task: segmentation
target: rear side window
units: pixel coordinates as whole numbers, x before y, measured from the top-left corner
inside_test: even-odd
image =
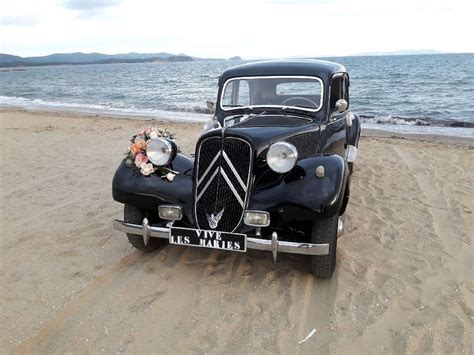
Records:
[[[349,80],[347,74],[337,74],[333,76],[331,83],[330,107],[332,111],[335,107],[336,102],[340,99],[345,99],[349,104]]]

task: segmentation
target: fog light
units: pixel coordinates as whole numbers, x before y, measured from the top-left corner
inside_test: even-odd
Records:
[[[261,227],[265,227],[269,226],[270,222],[270,217],[269,213],[264,211],[259,211],[249,210],[245,212],[244,219],[244,223],[249,226]]]
[[[158,207],[158,212],[159,216],[161,219],[173,221],[182,219],[182,210],[180,206],[166,205],[162,205]]]

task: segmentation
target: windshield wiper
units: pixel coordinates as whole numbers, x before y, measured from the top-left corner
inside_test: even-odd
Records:
[[[304,106],[299,106],[303,108],[301,109],[297,108],[299,107],[293,106],[285,106],[281,108],[281,109],[285,115],[288,111],[290,113],[297,114],[309,117],[311,117],[312,119],[313,115],[302,107],[306,107]]]

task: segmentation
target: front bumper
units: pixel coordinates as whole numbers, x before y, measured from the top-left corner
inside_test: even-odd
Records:
[[[309,255],[329,255],[329,244],[322,244],[300,243],[283,241],[279,241],[277,233],[273,231],[271,240],[247,237],[247,248],[251,249],[272,251],[274,261],[276,262],[278,252],[291,253]],[[113,220],[113,228],[118,231],[130,234],[142,235],[146,246],[150,237],[169,239],[170,229],[166,227],[157,227],[151,226],[146,218],[144,218],[142,225],[134,224],[118,220]]]

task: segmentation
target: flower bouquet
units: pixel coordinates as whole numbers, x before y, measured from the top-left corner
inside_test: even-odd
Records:
[[[166,178],[169,182],[173,181],[178,172],[174,171],[166,166],[155,166],[149,159],[146,152],[148,142],[152,139],[159,138],[166,138],[174,141],[173,135],[165,129],[160,129],[155,127],[151,127],[138,132],[130,138],[130,143],[125,159],[126,164],[129,166],[135,165],[144,176],[148,176],[154,173],[158,173],[162,178]]]

